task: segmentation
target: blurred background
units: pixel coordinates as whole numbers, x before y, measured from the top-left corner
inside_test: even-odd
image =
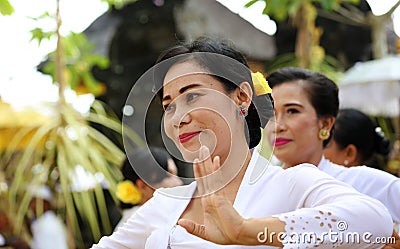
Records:
[[[150,105],[146,119],[146,131],[141,130],[143,121],[134,118],[141,115],[131,106],[124,104],[129,92],[141,75],[153,65],[160,52],[177,43],[203,36],[221,37],[232,41],[238,49],[246,55],[253,71],[260,71],[265,75],[281,67],[296,66],[322,72],[336,81],[339,87],[341,107],[353,107],[365,112],[380,126],[391,143],[391,153],[385,157],[377,156],[371,166],[384,170],[398,176],[400,172],[400,10],[398,0],[323,0],[319,1],[301,0],[282,1],[278,0],[46,0],[40,1],[0,0],[0,218],[0,232],[5,239],[17,236],[26,241],[33,237],[29,225],[43,208],[44,199],[40,209],[30,210],[31,200],[38,196],[31,189],[44,186],[50,191],[52,208],[65,225],[68,248],[87,248],[103,235],[110,234],[121,216],[115,192],[118,181],[122,178],[120,168],[126,159],[122,134],[122,117],[134,124],[134,130],[124,130],[125,143],[135,148],[147,145],[163,146],[160,131],[161,108],[155,102]],[[190,176],[190,172],[183,162],[177,162],[179,175]]]

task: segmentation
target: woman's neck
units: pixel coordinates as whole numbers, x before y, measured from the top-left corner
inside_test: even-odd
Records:
[[[225,160],[221,169],[222,171],[222,176],[224,177],[223,182],[227,184],[224,186],[225,190],[229,195],[232,202],[233,202],[236,196],[237,191],[242,181],[249,164],[251,157],[251,153],[248,147],[242,148],[238,148],[240,147],[236,146],[231,152],[229,157]]]
[[[287,169],[288,168],[296,166],[303,163],[307,163],[315,165],[317,168],[323,156],[323,152],[321,149],[321,152],[315,153],[311,155],[311,156],[307,158],[303,158],[299,160],[295,161],[285,162],[283,162],[283,168]]]

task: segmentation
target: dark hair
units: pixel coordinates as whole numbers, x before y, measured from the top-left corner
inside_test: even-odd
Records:
[[[149,185],[159,183],[165,179],[168,175],[168,161],[171,157],[166,150],[158,147],[151,147],[149,148],[141,148],[137,150],[129,157],[130,161],[126,159],[123,166],[121,170],[123,175],[124,180],[129,180],[135,183],[139,178]],[[121,202],[121,208],[128,208],[133,206],[130,204],[126,204]]]
[[[161,66],[156,66],[154,72],[155,90],[161,99],[163,93],[162,89],[164,77],[169,69],[172,65],[190,60],[196,61],[202,67],[208,71],[212,76],[216,78],[222,83],[224,88],[228,93],[233,91],[243,82],[249,82],[253,91],[253,100],[248,110],[246,121],[249,132],[249,148],[255,147],[260,142],[261,136],[260,127],[264,127],[271,113],[270,109],[272,110],[271,102],[268,95],[255,96],[252,81],[251,72],[244,56],[238,51],[234,49],[232,45],[225,41],[217,40],[205,37],[201,37],[189,43],[177,45],[163,52],[159,57],[157,63]]]
[[[316,111],[318,117],[336,117],[339,107],[338,87],[331,79],[320,73],[298,68],[282,68],[268,75],[267,80],[271,88],[273,88],[284,83],[293,82],[297,82],[302,86],[308,97],[313,107]],[[323,146],[326,146],[330,139],[324,140]]]
[[[335,130],[333,134],[333,139],[339,147],[340,149],[344,149],[350,144],[355,145],[358,151],[358,158],[362,164],[366,164],[372,157],[376,153],[383,155],[388,155],[390,148],[390,142],[383,134],[369,116],[358,110],[350,108],[340,109],[335,122]]]

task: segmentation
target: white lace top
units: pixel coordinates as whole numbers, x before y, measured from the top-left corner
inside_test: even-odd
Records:
[[[234,202],[234,208],[245,218],[255,218],[275,216],[286,223],[286,234],[292,236],[280,237],[286,248],[311,248],[315,246],[319,248],[382,248],[382,244],[372,244],[378,237],[391,235],[393,227],[391,218],[387,210],[380,202],[359,193],[347,185],[318,170],[314,165],[305,164],[285,170],[280,167],[269,165],[268,161],[254,152]],[[214,244],[189,234],[186,230],[176,224],[188,204],[196,186],[195,182],[189,185],[167,189],[160,189],[156,191],[154,197],[146,203],[120,228],[109,237],[103,237],[93,249],[113,248],[118,249],[134,248],[163,249],[169,248],[173,249],[228,248],[254,248],[250,246],[223,246]],[[351,241],[343,235],[350,234],[362,234],[368,233],[368,240]],[[264,231],[260,231],[258,240],[268,239],[263,236]],[[275,248],[266,246],[258,246],[256,248]]]
[[[390,213],[394,222],[400,223],[400,179],[384,171],[365,166],[350,167],[350,168],[335,164],[331,162],[323,157],[318,165],[318,169],[334,177],[335,178],[348,184],[360,192],[376,199],[383,203]]]

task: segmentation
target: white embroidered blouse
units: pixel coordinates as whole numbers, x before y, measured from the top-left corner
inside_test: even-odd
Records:
[[[280,167],[269,165],[268,161],[256,152],[252,157],[233,204],[234,208],[245,218],[257,218],[275,216],[286,223],[285,233],[292,236],[280,236],[285,248],[312,248],[318,244],[318,248],[381,248],[383,244],[372,244],[381,237],[389,237],[392,233],[392,220],[386,208],[379,202],[367,196],[361,194],[349,186],[318,170],[314,165],[304,164],[285,170]],[[196,182],[189,185],[166,189],[160,189],[155,192],[154,197],[142,206],[126,223],[110,236],[102,238],[97,245],[93,245],[92,249],[103,249],[107,248],[122,249],[130,248],[135,249],[144,248],[153,249],[220,248],[255,248],[251,246],[227,246],[217,245],[199,238],[187,233],[185,229],[176,224],[178,220],[186,208],[196,188]],[[262,236],[264,231],[260,231],[259,236],[260,242],[268,238]],[[276,248],[267,246],[256,246],[256,248]]]
[[[318,165],[318,169],[332,176],[337,179],[350,185],[361,193],[368,195],[382,202],[389,211],[394,222],[400,223],[400,179],[386,172],[369,167],[366,166],[346,167],[339,165],[333,163],[323,157]]]

